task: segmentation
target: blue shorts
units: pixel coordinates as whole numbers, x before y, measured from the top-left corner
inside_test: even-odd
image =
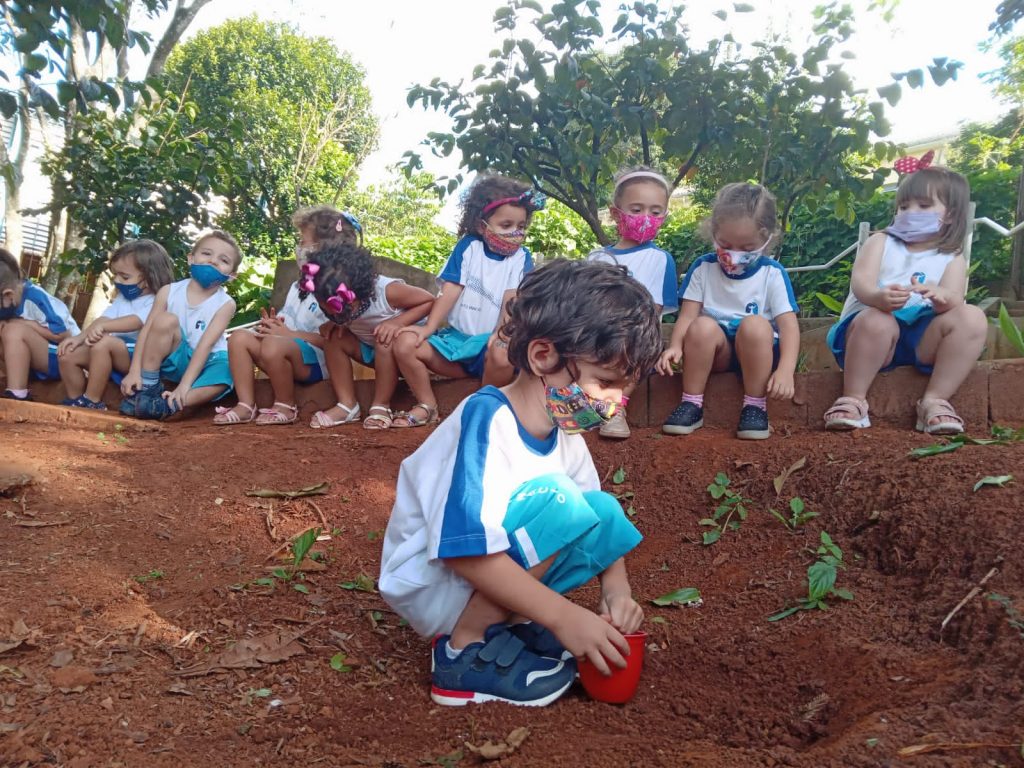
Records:
[[[503,522],[511,545],[507,554],[525,569],[532,568],[557,553],[557,557],[541,579],[552,590],[564,594],[592,580],[640,543],[642,536],[625,515],[618,500],[603,491],[583,492],[567,475],[551,474],[538,477],[521,485],[513,494]]]
[[[373,366],[375,358],[375,347],[364,342],[359,341],[361,361],[365,366]]]
[[[719,324],[725,334],[731,349],[731,358],[728,372],[742,372],[738,356],[735,351],[735,339],[738,329],[738,323],[734,325],[729,325]],[[779,360],[780,352],[779,340],[777,334],[773,339],[773,357],[772,368],[773,372],[777,368]]]
[[[126,374],[119,372],[115,369],[112,369],[110,376],[110,380],[119,386]],[[126,345],[129,357],[130,361],[134,354],[136,342],[122,339]]]
[[[491,334],[487,333],[470,336],[448,326],[436,332],[428,338],[428,342],[447,360],[459,363],[466,372],[472,377],[479,378],[483,375],[487,343]]]
[[[917,348],[928,326],[936,316],[934,310],[930,307],[920,305],[909,310],[900,310],[892,314],[898,323],[899,335],[893,354],[892,362],[880,370],[888,371],[900,366],[912,365],[924,374],[932,373],[932,366],[922,363],[917,356]],[[847,332],[851,323],[859,312],[850,315],[830,328],[827,337],[829,346],[840,368],[844,368]]]
[[[192,384],[192,389],[209,386],[225,386],[226,390],[213,400],[219,400],[233,390],[233,383],[226,351],[217,351],[210,353],[200,373]],[[193,356],[193,351],[187,341],[183,339],[177,348],[163,361],[160,371],[161,377],[174,382],[179,382],[184,374]]]
[[[57,345],[49,342],[48,350],[47,370],[43,371],[34,370],[30,370],[30,377],[36,380],[46,381],[47,380],[60,380],[59,358],[57,352]]]
[[[320,364],[320,357],[317,353],[318,351],[316,347],[302,339],[294,339],[300,350],[303,364],[310,368],[310,375],[305,379],[300,381],[300,383],[311,384],[324,380],[324,372]]]

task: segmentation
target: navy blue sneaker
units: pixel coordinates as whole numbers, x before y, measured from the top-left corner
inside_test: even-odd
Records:
[[[5,389],[0,397],[13,400],[20,401],[32,401],[32,397],[30,393],[23,397],[20,397],[14,393],[11,389]]]
[[[101,401],[97,402],[87,398],[84,394],[70,402],[64,401],[64,404],[73,407],[83,408],[97,410],[107,410],[107,406]]]
[[[175,412],[168,404],[163,396],[164,388],[162,383],[158,383],[142,389],[135,396],[135,410],[134,417],[142,419],[151,419],[162,420],[167,418]]]
[[[540,656],[528,650],[522,640],[511,633],[506,625],[494,625],[488,628],[484,641],[468,644],[454,660],[448,657],[446,646],[449,636],[444,634],[434,639],[432,651],[432,678],[431,699],[438,704],[452,706],[498,701],[521,706],[546,706],[561,697],[574,682],[576,675],[576,664]]]
[[[767,411],[754,405],[747,405],[742,408],[737,433],[738,439],[759,440],[770,438],[770,429]]]
[[[567,661],[573,659],[573,655],[562,645],[553,632],[538,623],[531,621],[508,625],[508,630],[522,641],[528,650],[540,656]]]
[[[680,435],[686,435],[690,434],[703,426],[703,408],[689,401],[682,401],[663,423],[662,431],[667,434]]]

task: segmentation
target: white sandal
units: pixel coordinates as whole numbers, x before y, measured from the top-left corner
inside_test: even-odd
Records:
[[[368,415],[363,422],[364,429],[372,431],[379,431],[388,429],[392,426],[393,420],[393,413],[389,407],[381,405],[375,405],[370,407]]]
[[[352,409],[339,402],[335,405],[346,413],[344,419],[333,419],[327,415],[325,411],[317,411],[313,416],[310,422],[310,428],[315,429],[324,429],[355,422],[360,419],[360,407],[357,402]]]
[[[920,399],[916,405],[917,415],[916,430],[931,435],[952,435],[964,433],[964,422],[948,401],[936,398]],[[934,424],[930,422],[935,418],[946,419]]]
[[[285,425],[294,423],[298,417],[298,409],[296,405],[276,401],[271,409],[260,409],[260,414],[255,423],[262,426],[275,425]],[[291,413],[283,412],[287,411]]]
[[[256,417],[257,412],[255,406],[239,401],[236,406],[230,407],[217,406],[215,409],[216,414],[213,420],[214,425],[228,425],[248,423],[252,422]],[[236,408],[244,408],[248,413],[248,417],[244,418],[237,413]]]

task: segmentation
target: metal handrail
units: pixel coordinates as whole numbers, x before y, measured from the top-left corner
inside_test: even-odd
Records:
[[[807,265],[795,267],[787,267],[786,271],[790,273],[821,271],[828,269],[844,258],[859,247],[859,242],[855,242],[847,247],[841,252],[826,263],[817,265]]]

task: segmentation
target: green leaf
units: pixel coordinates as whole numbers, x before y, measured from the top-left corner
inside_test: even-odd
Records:
[[[318,527],[307,530],[295,538],[292,543],[293,557],[293,565],[297,568],[305,557],[309,550],[316,541],[321,532],[321,528]]]
[[[352,591],[375,592],[373,579],[365,574],[360,573],[355,579],[340,583],[339,586],[343,589]]]
[[[999,312],[998,323],[1003,334],[1017,350],[1024,357],[1024,335],[1019,327],[1015,324],[1006,307],[1005,303],[1001,303]]]
[[[1000,488],[1005,487],[1006,483],[1010,482],[1014,479],[1012,475],[1001,475],[999,476],[986,476],[977,481],[973,487],[973,491],[976,492],[981,488],[988,485],[1000,487]]]
[[[790,500],[790,508],[794,515],[798,516],[802,515],[805,509],[805,504],[801,497],[795,497]]]
[[[854,598],[853,593],[846,589],[840,588],[833,588],[831,594],[836,596],[844,600],[853,600]]]
[[[301,593],[305,594],[309,594],[310,592],[309,588],[305,584],[299,583],[295,583],[297,584],[293,584],[293,589]]]
[[[771,514],[788,528],[790,527],[790,521],[778,511],[770,507],[768,510],[770,514]]]
[[[810,565],[807,572],[808,580],[808,593],[809,599],[813,601],[818,600],[828,594],[835,584],[837,570],[835,566],[822,561],[818,561]]]
[[[654,624],[667,624],[667,620],[661,616],[654,616],[650,618],[650,622]]]
[[[964,443],[961,441],[951,441],[945,444],[936,444],[920,448],[914,449],[908,454],[915,459],[933,456],[958,450]]]
[[[805,606],[801,604],[798,604],[787,608],[780,612],[768,617],[768,622],[775,622],[783,619],[801,610],[805,610]]]
[[[654,605],[661,606],[665,606],[677,604],[684,604],[693,603],[701,600],[701,594],[697,588],[689,587],[685,588],[681,588],[651,600]]]
[[[721,535],[721,530],[715,530],[702,533],[702,543],[705,545],[709,545],[713,544],[718,541]]]
[[[339,652],[331,657],[329,664],[333,670],[343,673],[351,671],[352,667],[345,664],[347,657],[346,653]]]
[[[826,309],[835,314],[841,314],[843,308],[843,304],[831,296],[817,291],[814,296],[824,305]]]
[[[622,484],[626,478],[626,472],[623,467],[619,467],[613,474],[612,479],[613,484],[618,485]]]

